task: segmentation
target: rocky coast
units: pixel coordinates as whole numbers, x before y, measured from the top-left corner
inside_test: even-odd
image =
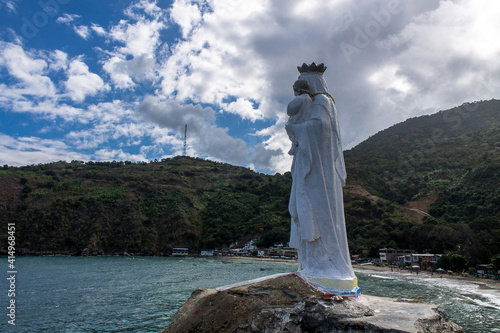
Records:
[[[293,333],[310,332],[389,332],[409,333],[430,332],[463,332],[461,327],[448,320],[447,315],[436,306],[427,303],[363,295],[357,300],[331,295],[324,295],[293,273],[284,273],[213,289],[199,289],[194,291],[192,295],[178,311],[163,333],[207,332],[289,332]]]

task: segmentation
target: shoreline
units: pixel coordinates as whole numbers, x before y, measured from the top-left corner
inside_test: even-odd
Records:
[[[500,280],[481,278],[469,275],[465,276],[455,273],[452,275],[444,273],[432,273],[425,271],[419,271],[419,277],[434,279],[442,279],[461,280],[478,285],[480,289],[493,290],[500,293]],[[218,257],[218,259],[227,260],[239,260],[262,261],[266,261],[288,263],[292,263],[296,264],[298,260],[290,259],[267,258],[245,257]],[[380,267],[373,265],[359,265],[353,264],[352,266],[355,271],[370,271],[375,272],[380,271],[387,272],[391,272],[391,268],[387,266]],[[392,273],[395,273],[417,274],[408,270],[401,270],[393,269]]]
[[[495,290],[496,292],[500,292],[500,280],[481,278],[469,275],[465,276],[460,275],[456,273],[452,274],[452,275],[444,273],[438,273],[434,272],[432,273],[425,271],[419,271],[418,275],[425,278],[434,279],[442,279],[460,280],[469,282],[478,285],[482,289],[486,289]],[[392,272],[390,267],[379,267],[372,265],[352,265],[354,269],[361,272],[365,270],[368,271],[378,271],[398,273],[415,274],[416,276],[416,273],[409,270],[400,270],[394,268]]]
[[[433,274],[426,271],[419,271],[419,276],[430,279],[437,278],[441,278],[461,280],[478,285],[481,289],[490,290],[500,293],[500,280],[481,278],[469,275],[463,276],[457,273],[450,274],[433,272]],[[248,257],[232,256],[225,256],[221,257],[215,256],[185,256],[184,258],[206,258],[224,261],[230,261],[232,260],[237,261],[242,260],[255,261],[278,262],[284,263],[297,264],[297,259],[271,258]],[[362,265],[353,264],[352,266],[354,270],[360,272],[367,271],[378,272],[376,271],[391,272],[391,267],[386,266]],[[112,255],[84,256],[79,257],[98,257],[102,256],[135,257],[140,257],[145,256],[135,254],[131,255],[116,254]],[[52,254],[24,255],[20,256],[66,256],[70,257],[73,255],[65,254]],[[417,274],[407,269],[401,270],[393,269],[392,273],[399,274],[397,273]],[[171,256],[167,256],[174,258],[183,258],[182,256],[173,257]],[[4,256],[1,253],[0,256]]]

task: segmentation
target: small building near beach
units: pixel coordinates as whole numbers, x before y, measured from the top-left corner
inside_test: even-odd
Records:
[[[410,256],[411,265],[417,265],[421,268],[419,269],[425,270],[430,267],[433,268],[433,263],[437,262],[437,260],[440,256],[440,255],[425,253],[427,254],[412,254],[408,255]]]
[[[188,256],[189,254],[189,249],[187,248],[173,248],[172,251],[172,256]]]
[[[214,250],[202,250],[200,254],[202,256],[214,256]]]
[[[387,264],[392,265],[396,265],[398,262],[398,257],[407,255],[411,254],[415,251],[414,250],[404,249],[382,248],[384,249],[379,249],[379,254],[382,265],[386,265]]]

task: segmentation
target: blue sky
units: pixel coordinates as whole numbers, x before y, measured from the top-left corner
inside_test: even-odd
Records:
[[[291,86],[298,75],[296,66],[314,61],[328,65],[325,77],[337,104],[344,148],[349,149],[379,131],[411,117],[432,113],[467,102],[500,97],[500,45],[498,41],[500,6],[497,2],[472,0],[456,1],[381,1],[211,0],[207,1],[99,0],[0,0],[0,165],[27,165],[61,160],[148,161],[182,154],[185,123],[188,127],[188,155],[246,166],[262,172],[285,172],[290,169],[289,142],[284,129],[287,103],[293,98]]]

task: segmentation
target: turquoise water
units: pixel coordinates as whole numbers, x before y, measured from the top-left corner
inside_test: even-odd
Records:
[[[196,288],[213,288],[268,275],[297,270],[293,263],[195,258],[132,257],[19,257],[15,260],[17,265],[16,286],[16,326],[9,325],[6,309],[0,327],[0,332],[159,332],[168,326],[170,319]],[[500,298],[498,294],[489,294],[479,290],[477,285],[449,279],[427,279],[415,275],[386,272],[365,272],[357,272],[362,293],[373,295],[399,298],[418,299],[443,306],[453,321],[464,327],[467,332],[500,332]],[[7,293],[3,291],[2,308],[8,305]],[[5,291],[9,289],[6,279],[2,279],[1,289]],[[7,257],[0,257],[4,262],[4,271],[7,276]]]

